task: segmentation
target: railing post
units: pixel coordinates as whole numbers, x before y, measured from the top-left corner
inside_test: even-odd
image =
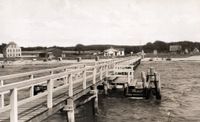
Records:
[[[114,61],[113,66],[113,72],[115,76],[115,74],[116,66]]]
[[[108,74],[109,70],[108,72],[109,69],[107,64],[106,66],[106,77],[108,77]]]
[[[97,113],[98,111],[98,93],[96,83],[96,62],[94,67],[93,74],[93,88],[92,92],[95,96],[93,103],[94,102],[93,106],[94,104],[93,108],[94,106],[93,110],[94,108],[94,113]]]
[[[154,74],[155,76],[155,71],[154,67],[150,67],[150,81],[154,81],[155,79],[153,78],[155,78]]]
[[[13,88],[15,89],[10,90],[10,103],[11,107],[10,114],[10,122],[18,122],[18,110],[17,95],[17,88]]]
[[[51,79],[47,81],[47,88],[48,92],[47,99],[47,106],[48,108],[52,108],[53,106],[53,80]]]
[[[53,80],[51,79],[47,81],[47,88],[48,92],[47,97],[47,106],[48,108],[52,108],[53,106],[53,87],[54,83],[53,85]],[[53,72],[53,71],[50,72],[52,76]]]
[[[65,85],[68,84],[68,78],[66,78],[69,76],[64,77],[64,83]],[[64,69],[64,73],[65,71],[67,75],[67,69]]]
[[[69,92],[69,97],[73,97],[73,87],[72,74],[69,74],[69,78],[68,76],[69,80],[69,89],[68,94]]]
[[[128,73],[128,85],[130,82],[130,71],[126,72]]]
[[[68,122],[75,122],[75,117],[74,108],[73,93],[73,87],[72,74],[69,74],[69,78],[68,76],[69,80],[69,86],[68,91],[69,99],[67,99],[67,106],[66,104],[65,109],[67,112],[68,118]]]
[[[132,66],[131,69],[132,73],[131,71],[132,77],[133,80],[134,78],[134,66]]]
[[[103,78],[102,65],[100,68],[100,80],[104,79]]]
[[[143,88],[147,88],[148,87],[146,81],[146,76],[144,71],[142,72],[141,73],[141,77],[143,84]]]
[[[93,85],[96,84],[96,62],[94,67],[93,74]]]
[[[86,66],[84,66],[83,77],[83,89],[86,89],[86,84],[87,86],[86,81]]]
[[[34,85],[31,86],[29,92],[30,90],[30,97],[34,96]],[[32,75],[29,76],[31,80],[32,79],[35,77]]]
[[[5,103],[4,102],[4,93],[1,93],[1,103],[0,108],[3,108]],[[0,82],[0,86],[3,86],[4,84],[2,79]]]

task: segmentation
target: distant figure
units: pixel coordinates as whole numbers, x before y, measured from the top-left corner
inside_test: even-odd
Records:
[[[2,68],[5,68],[4,64],[3,66],[2,64]]]

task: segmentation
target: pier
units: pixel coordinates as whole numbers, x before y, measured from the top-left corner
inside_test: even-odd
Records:
[[[125,58],[121,58],[111,59],[104,61],[85,62],[83,63],[79,62],[75,64],[68,66],[55,68],[22,73],[4,76],[0,76],[0,97],[1,95],[0,104],[0,121],[3,122],[25,122],[29,121],[34,122],[42,121],[60,110],[62,111],[66,111],[66,115],[69,122],[74,122],[75,118],[74,111],[76,107],[82,105],[91,100],[93,100],[94,104],[94,111],[98,113],[98,87],[103,86],[106,95],[108,93],[108,89],[112,86],[122,85],[124,89],[124,94],[127,96],[134,96],[130,89],[135,90],[138,83],[134,77],[134,71],[141,62],[141,57],[127,57]],[[144,93],[149,90],[149,86],[154,83],[158,86],[160,82],[157,74],[152,68],[147,76],[147,80],[144,73],[142,73],[142,90],[141,94],[144,98]],[[143,90],[144,87],[148,89]],[[156,92],[159,92],[157,88]],[[161,96],[157,96],[158,98]]]

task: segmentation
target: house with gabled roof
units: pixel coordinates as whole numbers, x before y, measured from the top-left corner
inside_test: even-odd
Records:
[[[104,56],[124,56],[125,55],[124,48],[115,48],[111,47],[108,49],[104,50]]]

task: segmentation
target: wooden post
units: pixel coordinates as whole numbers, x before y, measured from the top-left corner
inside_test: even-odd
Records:
[[[48,81],[47,84],[48,95],[47,96],[47,106],[48,108],[52,108],[53,106],[53,80],[52,79]]]
[[[96,83],[96,62],[94,67],[93,74],[93,85],[97,84]]]
[[[109,70],[108,72],[109,68],[107,63],[106,68],[106,79],[108,76]]]
[[[108,95],[108,89],[109,85],[108,87],[108,81],[106,81],[103,83],[104,89],[105,96],[106,95]]]
[[[103,78],[102,65],[100,68],[100,80],[104,79]]]
[[[98,113],[98,92],[96,86],[95,88],[94,92],[95,90],[95,95],[96,97],[94,99],[94,112],[97,113]]]
[[[1,103],[0,108],[3,108],[5,104],[4,101],[4,93],[1,93]],[[0,86],[3,86],[4,84],[2,79],[0,82]]]
[[[154,81],[155,79],[154,80],[155,76],[154,78],[155,72],[155,71],[154,67],[150,67],[150,81]]]
[[[72,74],[69,74],[69,86],[68,91],[69,99],[67,101],[67,105],[65,106],[65,110],[67,110],[68,122],[75,122],[75,117],[74,108],[73,93],[73,87]]]
[[[17,101],[18,103],[17,98],[17,88],[13,88],[15,89],[10,90],[10,103],[11,107],[10,114],[10,122],[18,122],[18,105]]]
[[[143,50],[141,52],[142,59],[144,59],[145,54]]]
[[[114,61],[113,64],[113,72],[115,76],[115,72],[116,68],[115,70],[116,66]]]
[[[73,97],[73,87],[72,74],[69,74],[69,78],[68,76],[69,80],[69,87],[68,91],[69,97]]]
[[[141,72],[141,77],[143,84],[143,88],[147,88],[146,77],[145,72]]]
[[[96,62],[94,67],[93,74],[93,90],[92,90],[94,95],[96,96],[94,99],[94,113],[97,113],[98,111],[98,93],[96,85]]]
[[[65,85],[68,84],[68,77],[67,79],[68,76],[66,74],[66,77],[64,77],[64,83]],[[64,73],[65,71],[66,73],[67,74],[67,69],[64,69]]]
[[[83,78],[83,89],[86,89],[86,84],[87,86],[86,81],[86,66],[84,65]]]
[[[52,108],[53,106],[53,85],[54,87],[53,80],[51,79],[47,81],[47,88],[48,92],[47,97],[47,106],[48,108]],[[50,72],[52,76],[53,72],[53,71]]]
[[[34,85],[31,86],[29,92],[30,90],[30,97],[34,96]],[[28,77],[31,79],[33,79],[34,78],[33,74]]]
[[[128,70],[127,74],[128,72],[128,84],[130,84],[130,72]]]
[[[131,76],[133,80],[134,78],[134,66],[131,66]]]
[[[161,89],[160,76],[160,74],[156,72],[155,73],[155,81],[157,84],[157,86],[160,90]]]
[[[160,76],[156,71],[155,73],[155,81],[154,81],[156,92],[156,99],[161,100],[161,87],[160,80]]]

